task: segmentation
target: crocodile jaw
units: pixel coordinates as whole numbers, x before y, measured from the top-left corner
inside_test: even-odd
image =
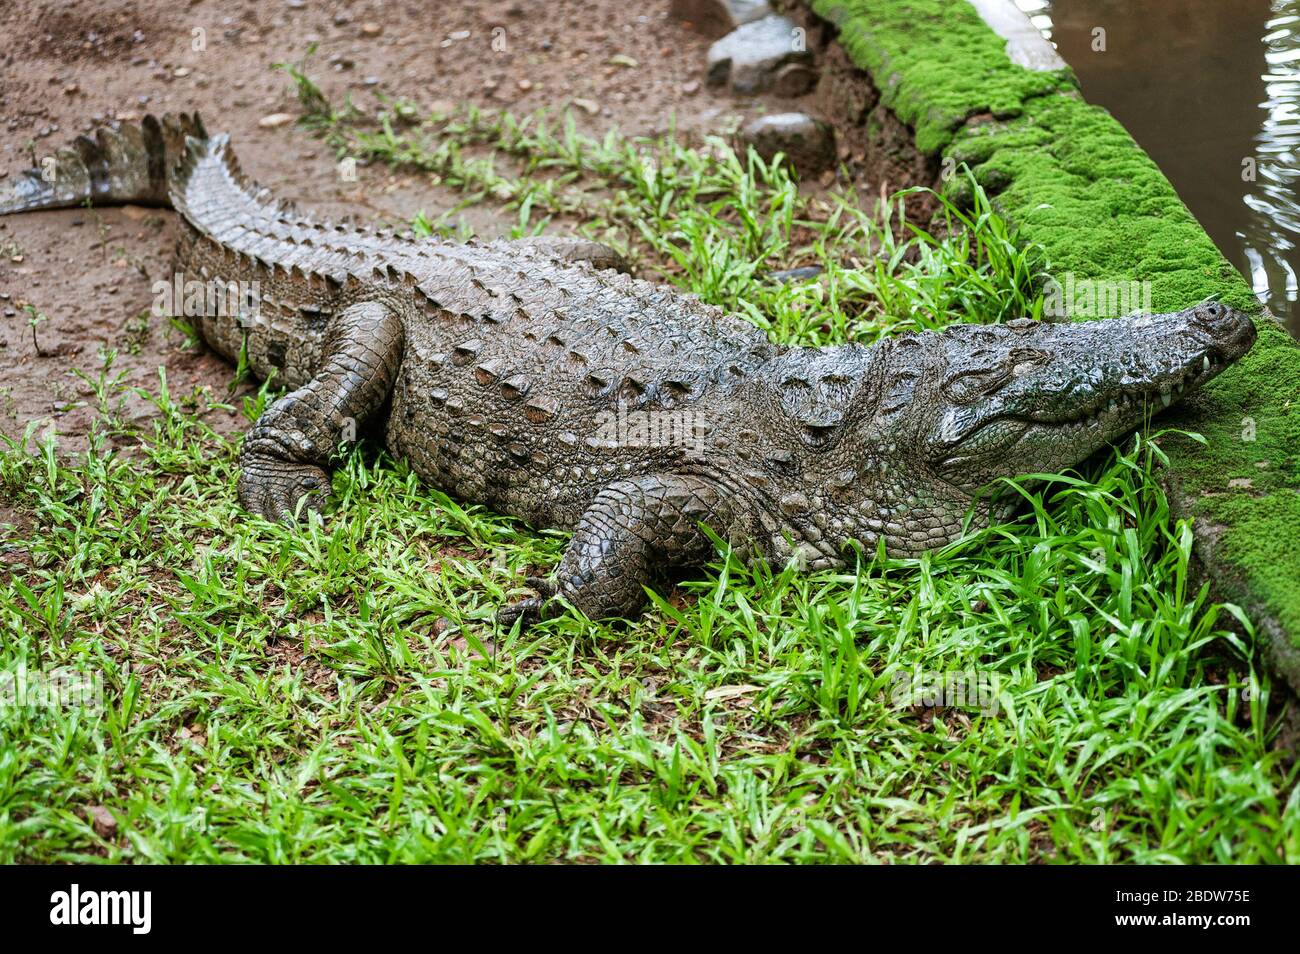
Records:
[[[932,395],[938,410],[926,443],[931,468],[942,480],[972,495],[1000,478],[1065,470],[1199,388],[1248,351],[1257,336],[1252,320],[1244,314],[1213,302],[1175,313],[1069,324],[1014,322],[972,340],[963,328],[937,337],[944,338],[945,366]]]

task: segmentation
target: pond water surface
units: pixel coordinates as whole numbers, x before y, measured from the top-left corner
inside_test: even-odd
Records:
[[[1262,300],[1300,337],[1300,200],[1300,0],[1015,0],[1077,73],[1087,99],[1108,109],[1156,161],[1226,257],[1244,274]]]

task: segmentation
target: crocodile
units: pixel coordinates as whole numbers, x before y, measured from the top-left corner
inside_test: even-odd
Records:
[[[908,557],[941,547],[1001,516],[1008,496],[993,492],[1007,478],[1069,469],[1211,379],[1250,348],[1257,334],[1250,316],[1214,301],[1176,312],[1073,323],[1018,319],[825,347],[778,346],[751,324],[693,296],[630,276],[618,254],[601,244],[567,238],[455,243],[313,218],[277,201],[243,173],[226,135],[208,135],[196,113],[105,126],[59,150],[50,163],[0,184],[0,215],[83,203],[170,206],[182,222],[175,258],[187,285],[257,289],[226,309],[205,298],[196,325],[208,347],[289,389],[258,418],[239,449],[238,499],[253,515],[291,521],[328,502],[331,462],[366,428],[427,481],[451,496],[573,535],[552,577],[525,580],[534,593],[500,608],[500,622],[528,624],[571,607],[592,618],[634,617],[665,574],[706,563],[721,543],[741,556],[816,570],[846,566],[856,548]]]

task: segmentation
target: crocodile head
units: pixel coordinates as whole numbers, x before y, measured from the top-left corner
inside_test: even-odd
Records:
[[[893,555],[916,555],[959,538],[966,516],[972,512],[977,526],[1006,513],[1014,500],[997,486],[999,479],[1067,470],[1212,378],[1249,349],[1257,332],[1248,316],[1219,304],[1207,303],[1178,313],[1064,324],[1019,320],[996,326],[958,325],[941,332],[904,335],[870,348],[808,349],[784,355],[779,365],[782,418],[794,433],[759,445],[806,447],[796,486],[781,487],[780,515],[767,515],[773,552],[780,558],[796,547],[818,565],[835,565],[836,553],[853,540],[872,548],[880,541]]]
[[[913,401],[895,425],[924,449],[926,469],[940,481],[969,497],[1003,477],[1056,472],[1069,468],[1216,376],[1251,347],[1256,337],[1255,325],[1247,315],[1217,303],[1204,303],[1181,312],[1076,323],[1042,323],[1023,318],[1000,326],[957,326],[939,334],[915,336],[891,355],[890,369],[924,368],[924,373],[912,379]]]

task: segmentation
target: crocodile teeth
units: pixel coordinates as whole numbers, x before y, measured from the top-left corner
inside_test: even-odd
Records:
[[[1202,366],[1203,372],[1208,373],[1211,369],[1211,364],[1210,360],[1207,356],[1203,356]]]
[[[1172,401],[1172,396],[1169,390],[1163,390],[1160,395],[1163,407],[1168,408]]]

